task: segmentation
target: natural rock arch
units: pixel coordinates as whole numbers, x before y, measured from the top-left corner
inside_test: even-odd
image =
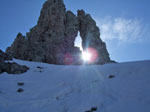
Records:
[[[100,32],[98,27],[97,27],[95,22],[89,14],[87,14],[82,10],[78,10],[78,16],[74,15],[71,11],[66,11],[66,9],[63,0],[47,0],[44,4],[38,21],[36,26],[35,26],[28,32],[26,36],[23,36],[20,32],[17,36],[15,40],[11,46],[7,48],[6,52],[10,54],[15,58],[20,59],[34,61],[44,62],[52,64],[81,64],[80,53],[81,55],[81,53],[80,49],[74,46],[75,39],[77,36],[79,30],[80,34],[80,35],[82,39],[82,45],[83,49],[85,49],[89,47],[95,49],[97,53],[97,59],[92,63],[96,64],[100,64],[109,63],[110,61],[109,55],[107,51],[105,43],[100,39]]]
[[[78,30],[78,34],[76,38],[75,39],[74,45],[75,47],[79,47],[81,51],[83,51],[82,44],[82,39],[80,35],[80,32]]]

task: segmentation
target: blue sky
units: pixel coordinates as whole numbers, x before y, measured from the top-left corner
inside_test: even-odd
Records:
[[[150,1],[148,0],[64,0],[67,10],[72,10],[75,14],[78,9],[84,9],[88,13],[90,13],[92,17],[96,20],[97,24],[99,27],[101,32],[101,36],[102,40],[106,42],[108,51],[109,51],[111,59],[115,60],[119,62],[131,61],[144,60],[149,60],[150,58],[150,21]],[[36,24],[43,4],[47,0],[1,0],[0,3],[0,49],[5,50],[7,46],[11,45],[17,34],[19,31],[25,35],[29,30],[31,28]],[[78,46],[80,43],[80,38],[78,37],[76,43]]]

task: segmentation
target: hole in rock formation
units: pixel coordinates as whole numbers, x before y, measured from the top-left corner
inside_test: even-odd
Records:
[[[91,59],[92,61],[85,64],[102,64],[109,63],[111,62],[108,51],[107,52],[106,44],[101,40],[100,35],[100,31],[95,21],[91,16],[91,15],[84,12],[84,10],[78,10],[76,15],[71,11],[70,10],[66,10],[65,4],[64,4],[63,0],[47,0],[44,4],[40,14],[39,21],[38,19],[37,25],[30,29],[30,33],[29,31],[24,37],[21,33],[19,33],[11,46],[7,48],[6,53],[11,54],[13,58],[24,60],[32,61],[50,63],[48,64],[70,65],[77,65],[84,64],[85,59],[82,59],[82,51],[85,51],[90,49]]]
[[[76,38],[75,37],[75,42],[74,43],[75,47],[79,47],[81,51],[83,51],[82,46],[82,41],[79,31],[78,34]]]

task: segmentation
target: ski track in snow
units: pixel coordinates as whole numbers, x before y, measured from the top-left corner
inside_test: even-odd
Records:
[[[150,73],[150,61],[133,62],[129,62],[117,64],[94,65],[70,66],[56,65],[52,65],[43,63],[31,62],[23,61],[14,59],[13,61],[18,63],[22,65],[26,65],[31,68],[29,71],[23,74],[17,75],[13,75],[5,73],[0,75],[0,112],[84,112],[89,110],[93,107],[97,107],[97,112],[150,112]],[[25,91],[18,94],[17,90],[21,88]],[[22,87],[16,84],[23,81],[24,85]],[[109,78],[110,74],[114,76],[113,78]],[[43,67],[38,69],[37,66]]]

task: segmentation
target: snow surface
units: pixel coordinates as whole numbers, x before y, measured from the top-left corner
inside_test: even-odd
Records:
[[[97,111],[90,111],[93,112],[150,112],[150,61],[129,62],[125,63],[116,64],[94,65],[71,66],[53,65],[42,63],[22,61],[20,60],[13,60],[13,61],[23,65],[27,65],[30,69],[29,71],[23,74],[18,75],[14,75],[3,73],[0,77],[0,112],[84,112],[89,110],[93,107],[97,107]],[[18,85],[19,81],[24,83],[23,87]],[[16,92],[20,88],[24,89],[24,92]],[[109,78],[110,75],[116,76],[112,78]],[[38,66],[43,67],[42,69],[36,67]]]

